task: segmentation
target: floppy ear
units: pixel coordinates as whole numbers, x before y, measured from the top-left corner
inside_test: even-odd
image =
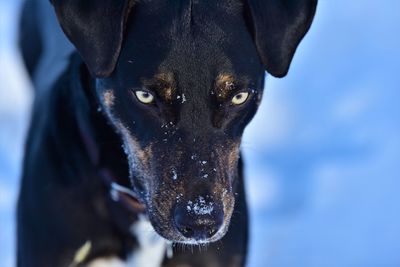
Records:
[[[286,75],[296,49],[298,45],[308,30],[312,21],[316,10],[317,0],[247,0],[248,8],[248,14],[253,31],[253,35],[259,55],[267,71],[275,77],[282,77]]]
[[[123,38],[124,28],[130,10],[133,5],[133,0],[51,0],[56,12],[58,20],[64,32],[69,39],[75,46],[83,59],[92,75],[99,77],[104,77],[110,75],[113,71],[117,62],[121,48]]]

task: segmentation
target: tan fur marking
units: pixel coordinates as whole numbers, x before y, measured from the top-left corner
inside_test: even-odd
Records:
[[[134,153],[136,158],[137,158],[140,163],[147,166],[149,164],[150,160],[152,157],[152,146],[147,146],[143,150],[139,144],[139,143],[135,137],[131,135],[129,131],[122,123],[118,123],[118,127],[122,133],[123,132],[125,134],[126,142],[127,140],[129,146]]]
[[[238,142],[234,144],[232,149],[230,150],[228,158],[229,169],[231,170],[236,169],[237,165],[237,163],[239,156],[239,142]]]
[[[145,149],[140,149],[140,147],[137,151],[139,160],[141,161],[144,165],[149,166],[151,158],[153,157],[152,148],[152,146],[150,145],[144,148]]]
[[[107,108],[111,108],[114,104],[115,97],[113,92],[112,90],[108,90],[104,92],[103,96],[104,104],[105,104]]]
[[[156,75],[155,78],[161,86],[162,93],[164,98],[167,102],[172,102],[175,89],[174,83],[175,85],[173,74],[171,73],[160,73]]]
[[[124,149],[126,154],[128,158],[129,165],[130,177],[132,178],[135,172],[142,174],[137,178],[147,180],[151,175],[150,170],[151,170],[149,166],[152,152],[151,145],[143,149],[138,142],[134,136],[133,137],[127,127],[125,127],[123,123],[119,121],[114,122],[115,126],[122,136],[124,145]],[[144,183],[144,186],[148,189],[149,185],[148,183]]]
[[[166,102],[170,102],[174,99],[175,89],[175,82],[174,77],[172,73],[166,73],[162,72],[157,74],[151,79],[147,80],[143,80],[143,82],[144,86],[158,92],[164,99]]]
[[[173,99],[173,89],[169,87],[167,88],[165,88],[163,94],[164,92],[164,97],[167,102],[171,102]]]
[[[156,79],[160,81],[164,81],[164,82],[172,84],[173,82],[174,84],[174,81],[173,74],[168,72],[161,72],[157,74],[153,77]]]
[[[230,176],[234,176],[237,170],[237,164],[239,156],[240,146],[240,140],[236,140],[238,141],[233,142],[224,149],[220,148],[216,150],[218,160],[218,164],[224,166],[228,165],[228,169]],[[226,186],[231,182],[227,180],[223,180],[215,185],[215,195],[220,195],[223,203],[224,215],[224,225],[229,225],[229,222],[234,209],[235,199],[234,201],[233,193],[228,190]]]
[[[216,90],[217,98],[221,99],[225,99],[229,94],[233,87],[235,82],[235,80],[233,76],[229,74],[219,74],[216,79]]]

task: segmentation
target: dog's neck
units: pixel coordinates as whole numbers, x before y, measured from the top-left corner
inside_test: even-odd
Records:
[[[82,103],[79,105],[75,105],[74,111],[76,119],[76,124],[80,134],[85,151],[93,166],[98,169],[107,169],[107,171],[117,178],[119,182],[125,185],[129,185],[129,179],[123,177],[128,177],[128,167],[126,157],[121,147],[122,142],[108,122],[104,114],[102,113],[100,104],[97,101],[95,94],[95,84],[94,79],[89,74],[82,62],[79,75],[75,80],[77,81],[72,90],[76,102]]]
[[[81,88],[73,88],[74,97],[77,98],[82,105],[77,105],[75,110],[76,124],[82,140],[87,156],[94,168],[98,169],[99,177],[110,190],[111,194],[115,188],[114,183],[119,186],[124,185],[127,190],[130,185],[128,177],[128,168],[126,165],[126,159],[121,148],[120,139],[108,123],[100,108],[95,96],[94,80],[90,78],[86,79],[84,77],[90,77],[83,66],[80,72],[85,75],[78,77],[76,86]],[[136,240],[138,246],[132,254],[128,255],[126,266],[141,266],[151,258],[155,265],[153,266],[159,266],[164,256],[167,244],[166,241],[155,233],[146,216],[134,216],[136,211],[114,198],[112,194],[107,196],[111,198],[116,206],[120,206],[123,211],[116,214],[119,218],[118,221],[126,221],[119,226],[122,227],[124,232],[128,231]],[[101,258],[89,263],[93,266],[101,265],[106,259]]]
[[[89,74],[86,68],[79,58],[73,56],[71,59],[72,65],[76,65],[72,69],[77,70],[71,75],[76,75],[72,81],[70,92],[72,95],[73,103],[79,103],[79,105],[74,105],[70,107],[75,119],[73,123],[78,132],[81,142],[81,148],[92,168],[97,174],[96,179],[103,183],[108,191],[107,198],[112,198],[111,192],[114,189],[113,184],[117,184],[122,187],[129,189],[131,185],[129,178],[128,166],[126,157],[121,146],[122,144],[120,139],[110,125],[102,112],[95,95],[94,79]],[[114,198],[113,200],[117,205],[121,205],[128,210],[129,217],[136,217],[137,210],[133,210],[129,205],[124,205]],[[129,228],[129,226],[125,224],[124,227]]]

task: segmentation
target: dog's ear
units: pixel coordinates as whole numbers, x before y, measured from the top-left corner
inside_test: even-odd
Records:
[[[109,76],[113,71],[117,62],[121,48],[125,24],[131,8],[134,4],[134,0],[51,0],[56,12],[58,20],[64,32],[69,39],[75,46],[83,59],[92,75],[99,77]]]
[[[247,0],[247,10],[246,14],[251,28],[256,46],[262,62],[269,73],[276,77],[282,77],[286,75],[296,49],[298,45],[308,30],[312,21],[316,10],[317,0]]]

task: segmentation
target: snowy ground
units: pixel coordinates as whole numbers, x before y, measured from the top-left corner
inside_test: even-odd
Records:
[[[320,0],[317,15],[312,29],[299,49],[287,78],[280,80],[267,77],[266,91],[261,109],[252,123],[247,129],[243,146],[246,155],[247,187],[251,210],[251,238],[249,267],[331,267],[400,266],[400,118],[400,76],[398,72],[400,68],[399,2],[395,0]],[[14,209],[21,163],[23,136],[29,116],[30,88],[15,47],[15,26],[19,0],[0,0],[0,266],[9,267],[14,266]]]

